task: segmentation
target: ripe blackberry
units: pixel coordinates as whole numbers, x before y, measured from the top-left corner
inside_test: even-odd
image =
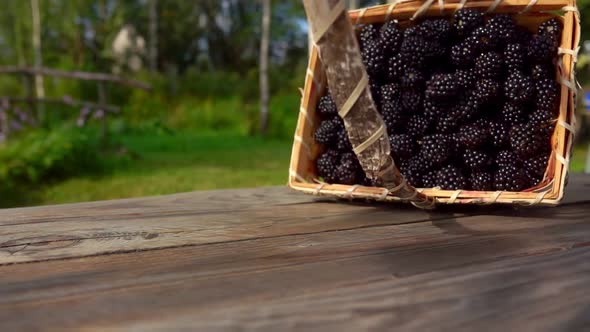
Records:
[[[471,69],[457,69],[454,74],[458,87],[464,89],[468,89],[472,88],[475,82],[474,71]]]
[[[506,102],[500,111],[500,118],[506,123],[510,125],[524,122],[526,119],[526,110],[522,104],[517,104],[510,102]]]
[[[338,179],[336,173],[336,169],[338,165],[339,161],[339,156],[338,151],[334,150],[328,150],[320,155],[316,161],[316,166],[319,176],[323,178],[325,182],[330,183],[335,183]]]
[[[453,74],[437,74],[439,75],[434,75],[428,83],[426,90],[426,96],[427,96],[436,100],[447,100],[455,96],[458,92],[458,88],[456,80]]]
[[[551,65],[546,63],[537,63],[532,66],[532,77],[534,81],[538,81],[540,80],[549,78],[550,79],[555,79],[555,72]]]
[[[495,161],[496,166],[500,167],[513,166],[517,167],[517,156],[511,151],[507,150],[503,150],[498,152],[496,156]]]
[[[534,62],[541,63],[545,63],[550,61],[556,55],[557,49],[557,43],[554,39],[549,36],[543,35],[536,35],[529,43],[527,49],[527,53],[530,59]]]
[[[526,102],[531,99],[534,93],[533,83],[531,79],[523,74],[519,72],[512,72],[506,80],[504,87],[504,92],[506,97],[513,103],[518,104],[522,104]]]
[[[423,73],[419,70],[411,67],[406,69],[401,79],[401,84],[403,88],[410,89],[419,89],[423,86],[425,79]]]
[[[382,106],[381,85],[375,80],[370,78],[369,82],[369,86],[372,97],[374,101],[379,112],[383,111],[382,110]]]
[[[422,187],[423,185],[423,180],[422,182],[424,171],[419,167],[419,163],[413,160],[406,161],[408,162],[403,162],[400,166],[400,173],[402,174],[409,184],[417,188]]]
[[[373,42],[375,40],[379,37],[379,30],[377,25],[375,24],[367,24],[363,26],[362,27],[360,31],[360,43],[363,48],[369,43]]]
[[[407,113],[420,113],[422,106],[422,93],[412,90],[407,90],[402,92],[401,99],[401,103],[403,111]]]
[[[343,151],[347,152],[352,151],[352,146],[349,139],[348,134],[345,128],[343,127],[338,131],[336,141],[336,146],[339,151]]]
[[[487,169],[492,163],[492,159],[486,152],[479,150],[466,149],[463,153],[463,161],[466,166],[473,171],[482,171]]]
[[[383,103],[398,103],[400,98],[401,91],[399,85],[396,83],[388,83],[390,84],[383,85],[380,90],[381,94],[381,98]]]
[[[360,177],[360,174],[362,170],[355,154],[351,152],[341,154],[340,162],[336,169],[336,174],[338,179],[338,183],[348,185],[352,185],[358,182]]]
[[[321,121],[319,126],[316,130],[314,134],[314,138],[317,143],[323,144],[329,146],[333,145],[336,141],[338,128],[336,123],[330,119]]]
[[[552,111],[544,109],[538,109],[529,115],[529,123],[530,123],[535,126],[540,127],[544,127],[550,124],[554,121],[556,117],[554,115]]]
[[[531,175],[534,178],[542,178],[547,168],[548,163],[549,159],[549,155],[545,154],[540,156],[529,159],[523,161],[523,166],[526,173]]]
[[[459,121],[464,122],[469,121],[477,117],[481,110],[484,103],[481,96],[477,94],[477,90],[475,91],[470,91],[466,94],[460,96],[458,103],[455,108],[452,112],[453,118]]]
[[[437,172],[437,178],[436,180],[441,189],[446,190],[450,190],[467,189],[467,182],[465,177],[462,173],[461,170],[454,166],[450,165],[444,167]]]
[[[473,63],[476,57],[479,52],[479,43],[477,37],[469,37],[463,41],[458,44],[452,46],[450,53],[450,59],[452,64],[459,68],[463,68],[470,67]]]
[[[444,164],[452,158],[453,148],[453,141],[449,135],[439,134],[434,134],[432,135],[426,136],[420,141],[421,147],[420,156],[424,159],[429,161],[436,166],[440,166]]]
[[[474,149],[478,148],[485,144],[489,137],[489,128],[482,127],[471,124],[472,125],[465,125],[460,128],[457,137],[458,142],[464,147]]]
[[[520,169],[513,165],[507,165],[509,166],[504,166],[497,169],[494,175],[494,184],[495,190],[508,191],[515,191],[517,192],[526,189],[527,185],[527,180],[524,173],[522,169]]]
[[[561,38],[562,26],[560,22],[555,18],[549,20],[544,22],[539,26],[538,30],[538,34],[541,35],[548,36],[554,39],[558,44]]]
[[[472,35],[477,42],[477,46],[481,52],[493,51],[497,49],[500,43],[500,36],[495,34],[495,33],[488,25],[479,27],[474,31]]]
[[[513,37],[512,43],[517,43],[526,46],[532,38],[532,36],[531,32],[526,29],[518,26]]]
[[[537,108],[549,111],[556,112],[558,107],[559,101],[559,87],[554,79],[546,78],[540,80],[535,83],[536,97],[536,102]]]
[[[451,29],[451,25],[449,21],[445,19],[427,19],[419,24],[419,28],[421,35],[427,39],[443,43],[448,41],[450,37]]]
[[[406,64],[410,67],[419,68],[423,68],[429,54],[429,43],[422,38],[418,36],[408,36],[403,40],[400,51],[401,57]]]
[[[435,100],[429,96],[425,96],[423,104],[424,111],[424,115],[429,122],[433,124],[437,122],[443,115],[448,113],[453,106],[452,103],[448,103],[445,101],[441,101]]]
[[[380,37],[382,41],[385,48],[387,54],[391,55],[399,52],[400,47],[403,39],[403,32],[399,26],[397,21],[393,20],[386,23],[382,28]]]
[[[520,44],[516,43],[511,43],[513,44],[508,44],[504,50],[504,62],[508,72],[521,71],[525,68],[526,56],[526,50],[524,46]]]
[[[317,108],[318,113],[323,117],[327,118],[330,117],[337,115],[338,112],[334,101],[330,94],[328,93],[327,95],[323,96],[319,99],[319,102]]]
[[[417,145],[415,140],[410,136],[406,134],[402,134],[398,135],[393,135],[389,137],[392,153],[393,151],[394,155],[401,159],[408,159],[416,154],[417,149]]]
[[[469,181],[471,185],[471,190],[482,191],[489,191],[493,190],[493,180],[491,174],[486,172],[475,172],[470,175]]]
[[[389,58],[387,68],[387,76],[389,81],[397,82],[401,80],[406,68],[406,64],[403,60],[400,54],[394,54]]]
[[[484,79],[497,79],[502,73],[503,60],[501,55],[496,52],[486,52],[478,56],[475,62],[475,72],[478,77]]]
[[[381,40],[376,40],[370,41],[365,45],[361,52],[362,58],[364,64],[368,74],[373,78],[379,79],[382,75],[384,71],[385,63],[385,58],[383,46]]]
[[[491,101],[499,95],[500,89],[498,82],[490,79],[482,79],[477,81],[475,87],[474,94],[478,100],[482,103],[487,103]]]
[[[549,140],[540,129],[529,124],[520,124],[512,127],[509,134],[511,148],[520,158],[525,159],[536,156],[548,150],[549,146]]]
[[[468,36],[477,28],[484,25],[484,20],[483,16],[479,11],[472,9],[461,9],[454,13],[453,20],[453,27],[455,32],[458,36],[463,38]]]
[[[428,131],[429,127],[429,123],[427,119],[423,116],[418,114],[413,114],[410,118],[407,124],[407,132],[410,136],[415,137],[420,137],[424,135]]]
[[[435,128],[436,132],[444,134],[449,134],[455,132],[459,125],[459,118],[457,114],[453,113],[448,113],[441,116],[436,124]]]
[[[502,14],[500,15],[495,15],[489,19],[486,25],[492,31],[492,35],[496,40],[498,45],[502,46],[508,41],[514,40],[514,35],[516,32],[516,26],[511,16]]]
[[[404,132],[408,119],[407,114],[402,111],[399,104],[389,103],[383,105],[383,109],[382,116],[386,127],[389,134],[400,133]]]
[[[492,146],[498,149],[508,146],[508,140],[509,126],[501,122],[491,122],[489,125],[490,130],[491,142]]]
[[[425,188],[433,188],[438,186],[437,182],[436,171],[429,171],[431,172],[426,172],[422,177],[422,181],[424,189]]]

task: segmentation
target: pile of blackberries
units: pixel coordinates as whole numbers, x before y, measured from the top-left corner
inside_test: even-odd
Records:
[[[381,25],[369,24],[358,27],[358,37],[364,64],[369,75],[372,96],[387,127],[394,159],[401,172],[413,186],[426,188],[437,187],[449,190],[463,189],[520,191],[539,184],[543,179],[550,153],[550,142],[559,110],[560,92],[556,79],[556,57],[562,29],[559,19],[551,19],[541,24],[535,34],[517,25],[511,17],[506,15],[486,16],[474,9],[461,9],[451,19],[431,18],[403,28],[394,20]],[[324,146],[325,150],[316,161],[318,174],[328,183],[372,185],[365,177],[348,140],[342,120],[337,116],[337,108],[328,91],[318,102],[317,110],[322,119],[315,133],[315,140]]]

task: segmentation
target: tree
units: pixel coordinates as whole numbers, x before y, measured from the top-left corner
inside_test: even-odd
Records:
[[[157,29],[158,25],[157,4],[157,0],[150,0],[149,5],[149,61],[150,71],[153,73],[157,71],[157,62],[158,52],[157,48],[158,42]]]
[[[260,85],[260,130],[263,135],[267,132],[269,113],[269,97],[268,74],[269,50],[271,7],[270,0],[262,0],[263,5],[262,24],[262,29],[260,47],[259,73]]]
[[[32,41],[34,56],[34,66],[38,68],[42,67],[41,33],[40,22],[39,0],[31,0],[31,7],[33,27]],[[36,96],[39,98],[43,98],[45,94],[42,75],[35,75],[35,84]]]

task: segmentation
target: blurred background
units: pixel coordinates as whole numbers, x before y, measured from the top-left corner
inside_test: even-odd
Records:
[[[292,139],[296,123],[308,52],[307,26],[302,6],[299,0],[198,0],[3,0],[0,18],[0,207],[26,206],[166,194],[194,190],[279,185],[286,184]],[[585,93],[581,93],[578,114],[579,133],[572,168],[584,172],[589,135]],[[578,66],[580,84],[585,88],[590,80],[590,44],[583,41]],[[387,1],[347,1],[352,9]],[[578,2],[583,17],[590,12],[590,0]],[[590,30],[590,22],[583,20],[583,39]]]

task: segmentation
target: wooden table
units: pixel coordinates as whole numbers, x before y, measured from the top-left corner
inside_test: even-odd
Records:
[[[389,330],[393,327],[406,330],[525,331],[556,330],[589,331],[590,322],[590,176],[573,175],[563,205],[557,208],[465,207],[443,207],[431,213],[408,206],[341,202],[296,194],[283,187],[186,193],[168,196],[0,211],[0,331],[51,330],[69,327],[79,330],[205,330],[330,331]]]

